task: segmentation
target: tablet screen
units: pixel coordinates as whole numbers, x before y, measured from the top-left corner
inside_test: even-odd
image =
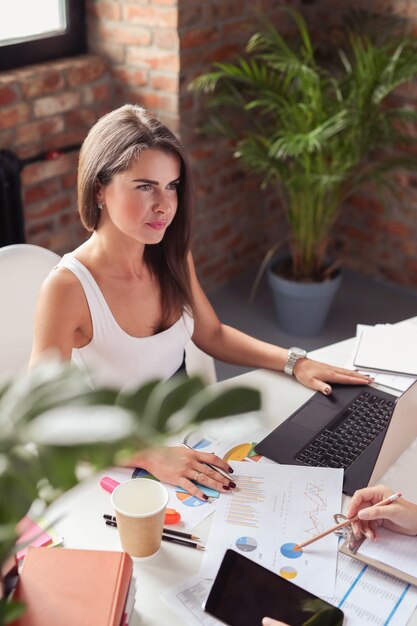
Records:
[[[231,550],[227,550],[211,591],[205,605],[205,610],[230,626],[261,626],[262,618],[266,616],[282,621],[292,626],[341,626],[343,622],[343,612],[339,609],[243,556]]]

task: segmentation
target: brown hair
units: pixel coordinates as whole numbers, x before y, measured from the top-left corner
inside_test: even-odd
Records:
[[[178,188],[178,209],[173,221],[159,244],[145,246],[144,258],[150,271],[159,281],[162,305],[162,325],[165,326],[174,311],[181,313],[185,307],[192,309],[192,299],[187,257],[190,246],[193,212],[191,173],[183,147],[175,135],[159,120],[141,107],[136,105],[125,105],[101,117],[89,132],[81,148],[78,171],[78,208],[83,226],[91,232],[97,227],[100,213],[97,204],[97,192],[98,184],[107,185],[116,173],[127,171],[133,160],[146,149],[157,149],[178,155],[181,163],[180,182]]]

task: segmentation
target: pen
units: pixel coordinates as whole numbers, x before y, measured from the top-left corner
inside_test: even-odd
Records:
[[[293,550],[298,551],[307,546],[313,543],[335,531],[349,525],[353,522],[357,521],[360,519],[358,515],[355,515],[354,517],[346,519],[346,520],[334,526],[310,539],[300,544],[295,545]],[[371,506],[383,506],[395,501],[400,498],[402,494],[398,492]]]
[[[229,481],[231,481],[231,476],[221,469],[207,462],[202,462],[206,465],[212,469],[220,474]],[[185,447],[191,450],[195,450],[193,448],[186,443],[185,442],[181,442],[181,446]],[[231,474],[232,472],[233,474],[233,469],[231,468],[232,470]]]
[[[186,539],[195,540],[199,540],[199,537],[196,536],[189,533],[187,533],[180,531],[167,528],[164,527],[163,532],[164,534],[168,534]],[[112,521],[116,523],[116,517],[108,514],[104,514],[103,517],[105,520]]]
[[[195,549],[204,551],[205,547],[196,542],[183,539],[170,535],[166,534],[163,532],[162,536],[162,540],[165,541],[174,543]],[[117,522],[113,520],[106,519],[105,524],[112,527],[117,528]]]

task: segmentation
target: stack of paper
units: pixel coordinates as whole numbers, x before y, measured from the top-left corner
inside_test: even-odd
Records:
[[[404,391],[413,383],[417,376],[417,356],[414,349],[417,344],[417,326],[407,322],[396,325],[386,324],[373,326],[357,325],[357,341],[353,358],[353,366],[360,371],[368,373],[375,378],[375,383],[401,391]]]

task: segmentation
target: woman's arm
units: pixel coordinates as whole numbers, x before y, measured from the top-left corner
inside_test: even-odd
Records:
[[[189,264],[192,289],[194,300],[194,319],[195,325],[193,340],[198,347],[215,358],[229,363],[252,367],[269,369],[275,371],[283,371],[288,357],[288,350],[256,339],[236,329],[221,323],[201,287],[198,280],[191,254],[189,254]],[[294,375],[298,381],[308,387],[328,395],[331,391],[330,382],[345,384],[368,384],[371,379],[356,372],[318,362],[308,358],[304,358],[297,361],[294,368]]]
[[[34,337],[30,362],[30,368],[48,351],[54,351],[63,360],[71,360],[72,348],[86,345],[91,339],[92,333],[90,316],[88,306],[81,286],[77,278],[69,271],[64,268],[58,268],[51,273],[42,285],[36,308],[34,328]]]

